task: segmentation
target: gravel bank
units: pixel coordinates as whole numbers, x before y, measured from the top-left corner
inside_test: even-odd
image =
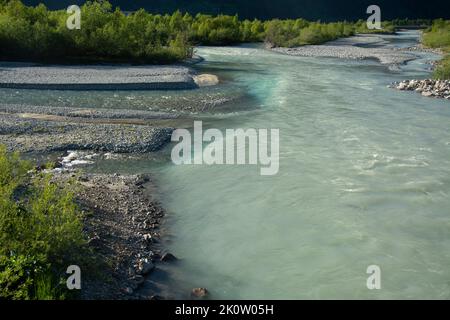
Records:
[[[0,118],[0,144],[6,145],[8,150],[26,152],[44,152],[78,150],[88,150],[121,153],[128,153],[132,152],[141,153],[154,151],[158,150],[170,141],[171,134],[173,130],[172,128],[162,128],[143,125],[111,124],[97,123],[99,124],[83,123],[73,123],[61,121],[43,121],[30,118],[24,118],[17,114],[2,114]]]
[[[426,79],[424,80],[406,80],[399,82],[393,83],[392,86],[393,88],[404,91],[414,91],[419,93],[423,96],[428,97],[442,98],[445,99],[450,100],[450,80],[440,80]]]
[[[32,66],[20,64],[15,65],[10,63],[0,63],[0,88],[33,89],[72,90],[144,90],[192,89],[198,87],[194,80],[195,72],[190,68],[182,66],[67,66]]]
[[[359,60],[366,59],[377,59],[381,64],[392,65],[403,64],[416,58],[416,56],[407,50],[403,51],[392,48],[367,47],[370,46],[377,46],[385,44],[385,41],[377,35],[357,35],[357,36],[341,39],[323,44],[324,45],[307,45],[299,47],[289,48],[280,47],[271,49],[271,50],[284,54],[296,56],[313,57],[328,57],[348,59],[355,59]]]
[[[169,119],[174,119],[180,117],[177,114],[165,112],[125,109],[110,109],[104,108],[100,109],[88,108],[63,107],[43,106],[39,106],[15,104],[4,104],[0,103],[0,113],[19,113],[26,114],[28,113],[46,115],[51,115],[63,117],[70,117],[74,119],[80,118],[80,120],[85,119],[135,119],[146,120]]]
[[[406,48],[405,50],[408,51],[417,52],[415,51],[426,52],[431,53],[439,55],[443,55],[444,53],[442,49],[440,48],[428,48],[424,46],[424,45],[420,43],[420,44]]]
[[[150,292],[145,284],[158,274],[158,265],[162,263],[168,263],[164,256],[165,252],[160,244],[160,225],[164,216],[164,212],[157,201],[153,199],[152,194],[154,187],[150,177],[146,175],[130,175],[86,174],[67,172],[54,173],[53,179],[58,183],[66,184],[69,179],[76,179],[77,185],[76,200],[83,211],[87,213],[84,219],[84,230],[89,240],[89,245],[104,264],[102,271],[102,276],[107,279],[87,278],[83,281],[83,287],[81,291],[81,299],[150,299],[155,298],[160,294],[152,284]]]

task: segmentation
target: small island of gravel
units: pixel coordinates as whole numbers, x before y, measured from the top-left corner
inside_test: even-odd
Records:
[[[31,89],[68,90],[159,90],[182,89],[193,89],[199,87],[196,80],[199,76],[189,67],[177,65],[159,66],[150,65],[144,66],[138,66],[120,65],[116,66],[96,65],[75,65],[71,66],[59,65],[39,65],[4,63],[0,63],[0,88]]]
[[[63,105],[56,107],[48,106],[7,104],[0,101],[0,144],[6,145],[8,150],[24,152],[45,152],[76,150],[86,150],[121,153],[140,153],[156,151],[170,141],[172,126],[166,122],[177,118],[182,111],[192,111],[186,98],[182,103],[163,111],[104,108],[106,109],[94,109],[87,106],[67,107]],[[177,65],[149,65],[141,66],[119,65],[46,65],[30,63],[22,63],[0,62],[0,88],[15,89],[62,90],[86,91],[91,90],[188,90],[219,84],[218,76],[207,74],[199,74],[189,66]],[[229,100],[209,95],[210,101],[204,101],[203,109],[220,104]]]
[[[354,36],[327,42],[320,45],[308,45],[290,48],[282,47],[275,47],[270,50],[288,55],[308,57],[325,57],[349,59],[376,59],[381,63],[387,65],[396,65],[405,63],[416,58],[416,56],[410,52],[386,47],[378,47],[387,44],[379,35],[371,34],[359,34]]]

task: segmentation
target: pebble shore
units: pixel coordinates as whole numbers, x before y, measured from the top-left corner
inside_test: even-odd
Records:
[[[423,80],[406,80],[399,82],[393,83],[391,87],[399,90],[406,91],[414,91],[420,93],[425,97],[432,97],[445,99],[450,100],[450,80],[441,80],[425,79]]]
[[[360,60],[365,59],[377,59],[381,64],[394,65],[403,64],[416,58],[416,56],[407,50],[401,51],[393,48],[377,47],[375,46],[385,44],[385,41],[377,35],[358,35],[351,37],[345,38],[319,45],[308,45],[291,48],[279,47],[271,48],[273,51],[288,55],[308,57],[325,57]],[[366,47],[369,45],[374,47]]]
[[[54,183],[65,184],[71,179],[75,179],[77,183],[76,201],[84,212],[84,231],[88,239],[88,244],[101,260],[103,265],[102,273],[109,281],[103,279],[88,277],[83,282],[82,299],[161,299],[163,294],[152,285],[153,290],[146,290],[146,284],[154,274],[158,272],[159,266],[166,263],[174,263],[177,259],[163,248],[160,242],[162,220],[164,216],[164,211],[156,200],[151,197],[154,186],[150,176],[146,175],[90,174],[71,170],[69,171],[56,171],[53,177]]]
[[[0,118],[0,144],[6,145],[8,150],[24,152],[46,152],[76,150],[87,150],[120,153],[140,153],[157,151],[170,141],[171,134],[173,130],[172,128],[156,127],[145,125],[114,124],[100,123],[79,123],[60,121],[39,120],[30,118],[25,118],[15,114],[2,114]]]
[[[190,68],[182,66],[68,66],[46,66],[36,65],[30,66],[16,65],[10,64],[0,64],[0,88],[31,89],[74,90],[148,90],[193,89],[199,87],[194,80],[195,72]]]

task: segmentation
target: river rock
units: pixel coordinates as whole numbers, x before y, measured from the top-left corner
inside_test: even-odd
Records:
[[[151,234],[144,234],[143,237],[144,241],[148,243],[152,243],[152,238]]]
[[[208,74],[201,74],[193,77],[195,83],[200,87],[211,86],[216,85],[219,83],[219,79],[216,75]]]
[[[207,296],[209,292],[208,291],[206,288],[193,288],[191,292],[191,296],[197,298],[202,298]]]
[[[138,186],[142,185],[150,181],[150,178],[148,176],[144,175],[140,175],[136,178],[135,185]]]
[[[122,289],[123,292],[128,295],[132,295],[134,291],[131,287],[126,287]]]
[[[138,265],[137,273],[143,275],[149,274],[155,267],[153,263],[149,260],[146,258],[139,260]]]
[[[144,283],[145,279],[142,275],[137,275],[132,278],[133,282],[137,285],[135,286],[139,286]]]
[[[450,99],[450,80],[443,80],[425,79],[423,80],[406,80],[399,82],[393,83],[392,87],[399,90],[411,91],[415,91],[419,93],[425,97],[433,97],[446,99]]]
[[[169,252],[163,254],[160,260],[164,262],[169,262],[178,260],[174,255]]]

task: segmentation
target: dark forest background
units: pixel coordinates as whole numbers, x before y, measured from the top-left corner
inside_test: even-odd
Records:
[[[184,12],[214,14],[238,14],[242,18],[254,19],[293,18],[299,17],[310,20],[335,21],[366,19],[366,8],[372,4],[378,4],[381,8],[383,20],[391,20],[397,18],[425,18],[429,19],[440,18],[450,19],[450,1],[446,0],[367,0],[149,0],[111,0],[112,6],[119,6],[122,10],[131,11],[142,8],[154,13],[171,13],[178,9]],[[72,4],[81,4],[86,1],[80,0],[25,0],[24,3],[28,5],[46,4],[50,9],[60,9]]]

